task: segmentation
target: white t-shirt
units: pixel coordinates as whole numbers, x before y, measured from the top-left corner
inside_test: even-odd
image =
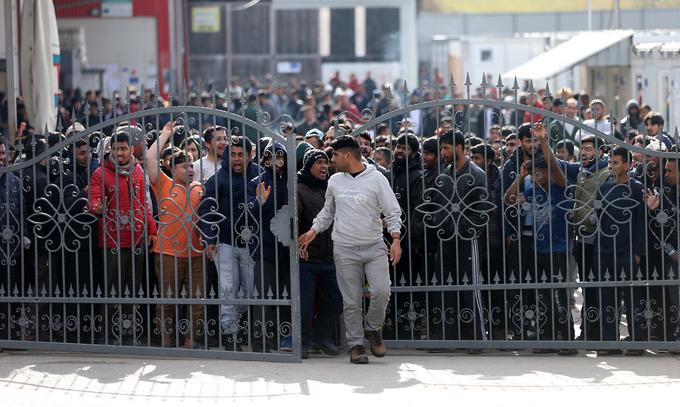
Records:
[[[607,135],[611,134],[611,126],[608,120],[603,119],[596,121],[593,119],[589,119],[584,121],[583,120],[583,125],[593,128]],[[578,131],[575,137],[575,140],[580,142],[581,138],[591,134],[593,134],[584,129],[582,131]]]
[[[221,167],[221,160],[214,162],[207,156],[198,160],[193,163],[193,167],[195,176],[195,180],[199,181],[203,183],[209,178],[215,174]]]

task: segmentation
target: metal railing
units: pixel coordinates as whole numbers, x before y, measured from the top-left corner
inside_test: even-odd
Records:
[[[85,129],[49,146],[46,137],[32,136],[16,144],[16,162],[0,168],[2,195],[2,243],[0,249],[0,346],[9,347],[259,359],[278,361],[299,361],[297,254],[289,226],[295,204],[295,143],[280,132],[290,120],[284,117],[272,124],[266,114],[258,114],[259,123],[220,109],[184,106],[144,110],[101,121]],[[272,191],[267,200],[258,201],[253,188],[263,181]],[[241,170],[231,165],[230,154],[241,153]],[[211,143],[202,142],[204,131],[212,132]],[[275,165],[277,156],[285,157],[282,170]],[[166,122],[171,122],[168,136],[161,135]],[[261,147],[244,153],[247,144]],[[276,148],[265,149],[266,143],[276,144]],[[210,254],[206,249],[211,245],[216,246]]]
[[[257,122],[224,110],[191,106],[146,109],[101,121],[75,133],[51,146],[37,136],[20,141],[15,147],[18,159],[0,169],[0,347],[297,361],[301,358],[300,293],[298,271],[295,137],[289,137],[292,118],[273,118],[255,105]],[[513,86],[513,102],[488,98],[484,81],[481,97],[471,97],[468,79],[464,98],[443,99],[443,90],[430,100],[409,101],[410,91],[397,96],[384,95],[388,112],[378,116],[380,101],[375,100],[359,116],[346,112],[339,117],[353,124],[352,136],[371,131],[371,141],[362,150],[370,163],[380,142],[395,150],[400,129],[409,128],[407,117],[419,120],[417,125],[436,129],[439,136],[428,141],[413,127],[417,147],[398,148],[397,161],[384,171],[403,209],[402,261],[390,270],[392,296],[383,333],[389,346],[423,348],[584,349],[680,349],[680,313],[677,251],[680,240],[678,153],[664,150],[656,140],[648,145],[630,145],[614,136],[618,123],[611,117],[608,129],[595,130],[579,119],[518,103],[518,86]],[[532,131],[499,141],[494,133],[511,124],[516,134],[525,120],[531,130],[538,121],[547,129],[547,151]],[[567,140],[595,158],[581,163],[550,159]],[[163,153],[168,144],[197,155],[193,183],[181,158]],[[117,136],[127,133],[133,166],[125,162]],[[628,158],[631,182],[614,176],[623,156]],[[205,143],[201,132],[216,126],[219,137]],[[239,143],[238,136],[252,142],[252,158]],[[466,133],[460,146],[455,132],[469,133],[476,128],[480,141]],[[257,195],[260,182],[271,188],[268,198]],[[246,153],[242,167],[232,165],[239,153]],[[168,136],[161,136],[167,122],[175,122]],[[377,137],[383,123],[389,128],[387,137]],[[284,169],[277,170],[276,156],[283,156]],[[334,134],[345,131],[336,121]]]

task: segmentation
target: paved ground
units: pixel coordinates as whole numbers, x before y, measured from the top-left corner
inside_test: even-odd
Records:
[[[357,406],[356,402],[373,402],[388,406],[409,405],[423,406],[435,402],[442,406],[458,405],[491,406],[541,406],[549,400],[548,406],[575,405],[643,405],[670,399],[675,406],[680,398],[680,358],[665,354],[648,354],[643,357],[599,357],[583,353],[575,357],[537,356],[507,352],[472,356],[461,353],[431,355],[413,351],[394,351],[382,360],[373,359],[368,366],[351,366],[345,358],[313,358],[301,364],[290,364],[193,359],[172,359],[30,352],[0,352],[0,407],[69,405],[124,406],[165,406],[179,404],[222,405],[226,404],[247,405],[271,404],[300,406],[325,404]]]

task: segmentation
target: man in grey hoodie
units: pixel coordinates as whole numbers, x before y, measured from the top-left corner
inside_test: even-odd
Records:
[[[390,296],[390,286],[388,251],[383,239],[383,223],[382,214],[392,239],[389,256],[394,267],[401,257],[400,237],[401,215],[400,206],[386,178],[372,165],[362,162],[361,149],[357,141],[348,136],[340,136],[333,143],[333,159],[337,172],[329,179],[324,206],[314,220],[311,229],[298,238],[299,248],[303,252],[317,235],[326,230],[333,224],[332,238],[334,245],[334,257],[339,288],[342,295],[347,342],[351,348],[350,361],[357,364],[367,364],[368,359],[363,343],[364,333],[370,344],[372,354],[377,357],[385,356],[385,347],[380,333]],[[367,280],[370,299],[364,326],[362,314],[363,285]]]

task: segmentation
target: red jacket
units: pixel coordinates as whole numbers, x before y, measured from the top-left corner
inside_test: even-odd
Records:
[[[535,123],[543,120],[543,115],[527,111],[525,111],[524,114],[523,118],[523,122],[528,122]],[[538,101],[536,101],[533,106],[534,107],[540,109],[544,108],[543,107],[542,103]]]
[[[124,176],[116,173],[115,165],[104,159],[104,164],[96,169],[92,175],[90,184],[91,200],[90,211],[105,199],[104,213],[99,219],[99,247],[130,248],[134,246],[145,245],[147,241],[144,241],[145,225],[149,236],[156,236],[157,228],[151,211],[150,204],[147,200],[145,177],[140,165],[135,163],[131,176]]]

